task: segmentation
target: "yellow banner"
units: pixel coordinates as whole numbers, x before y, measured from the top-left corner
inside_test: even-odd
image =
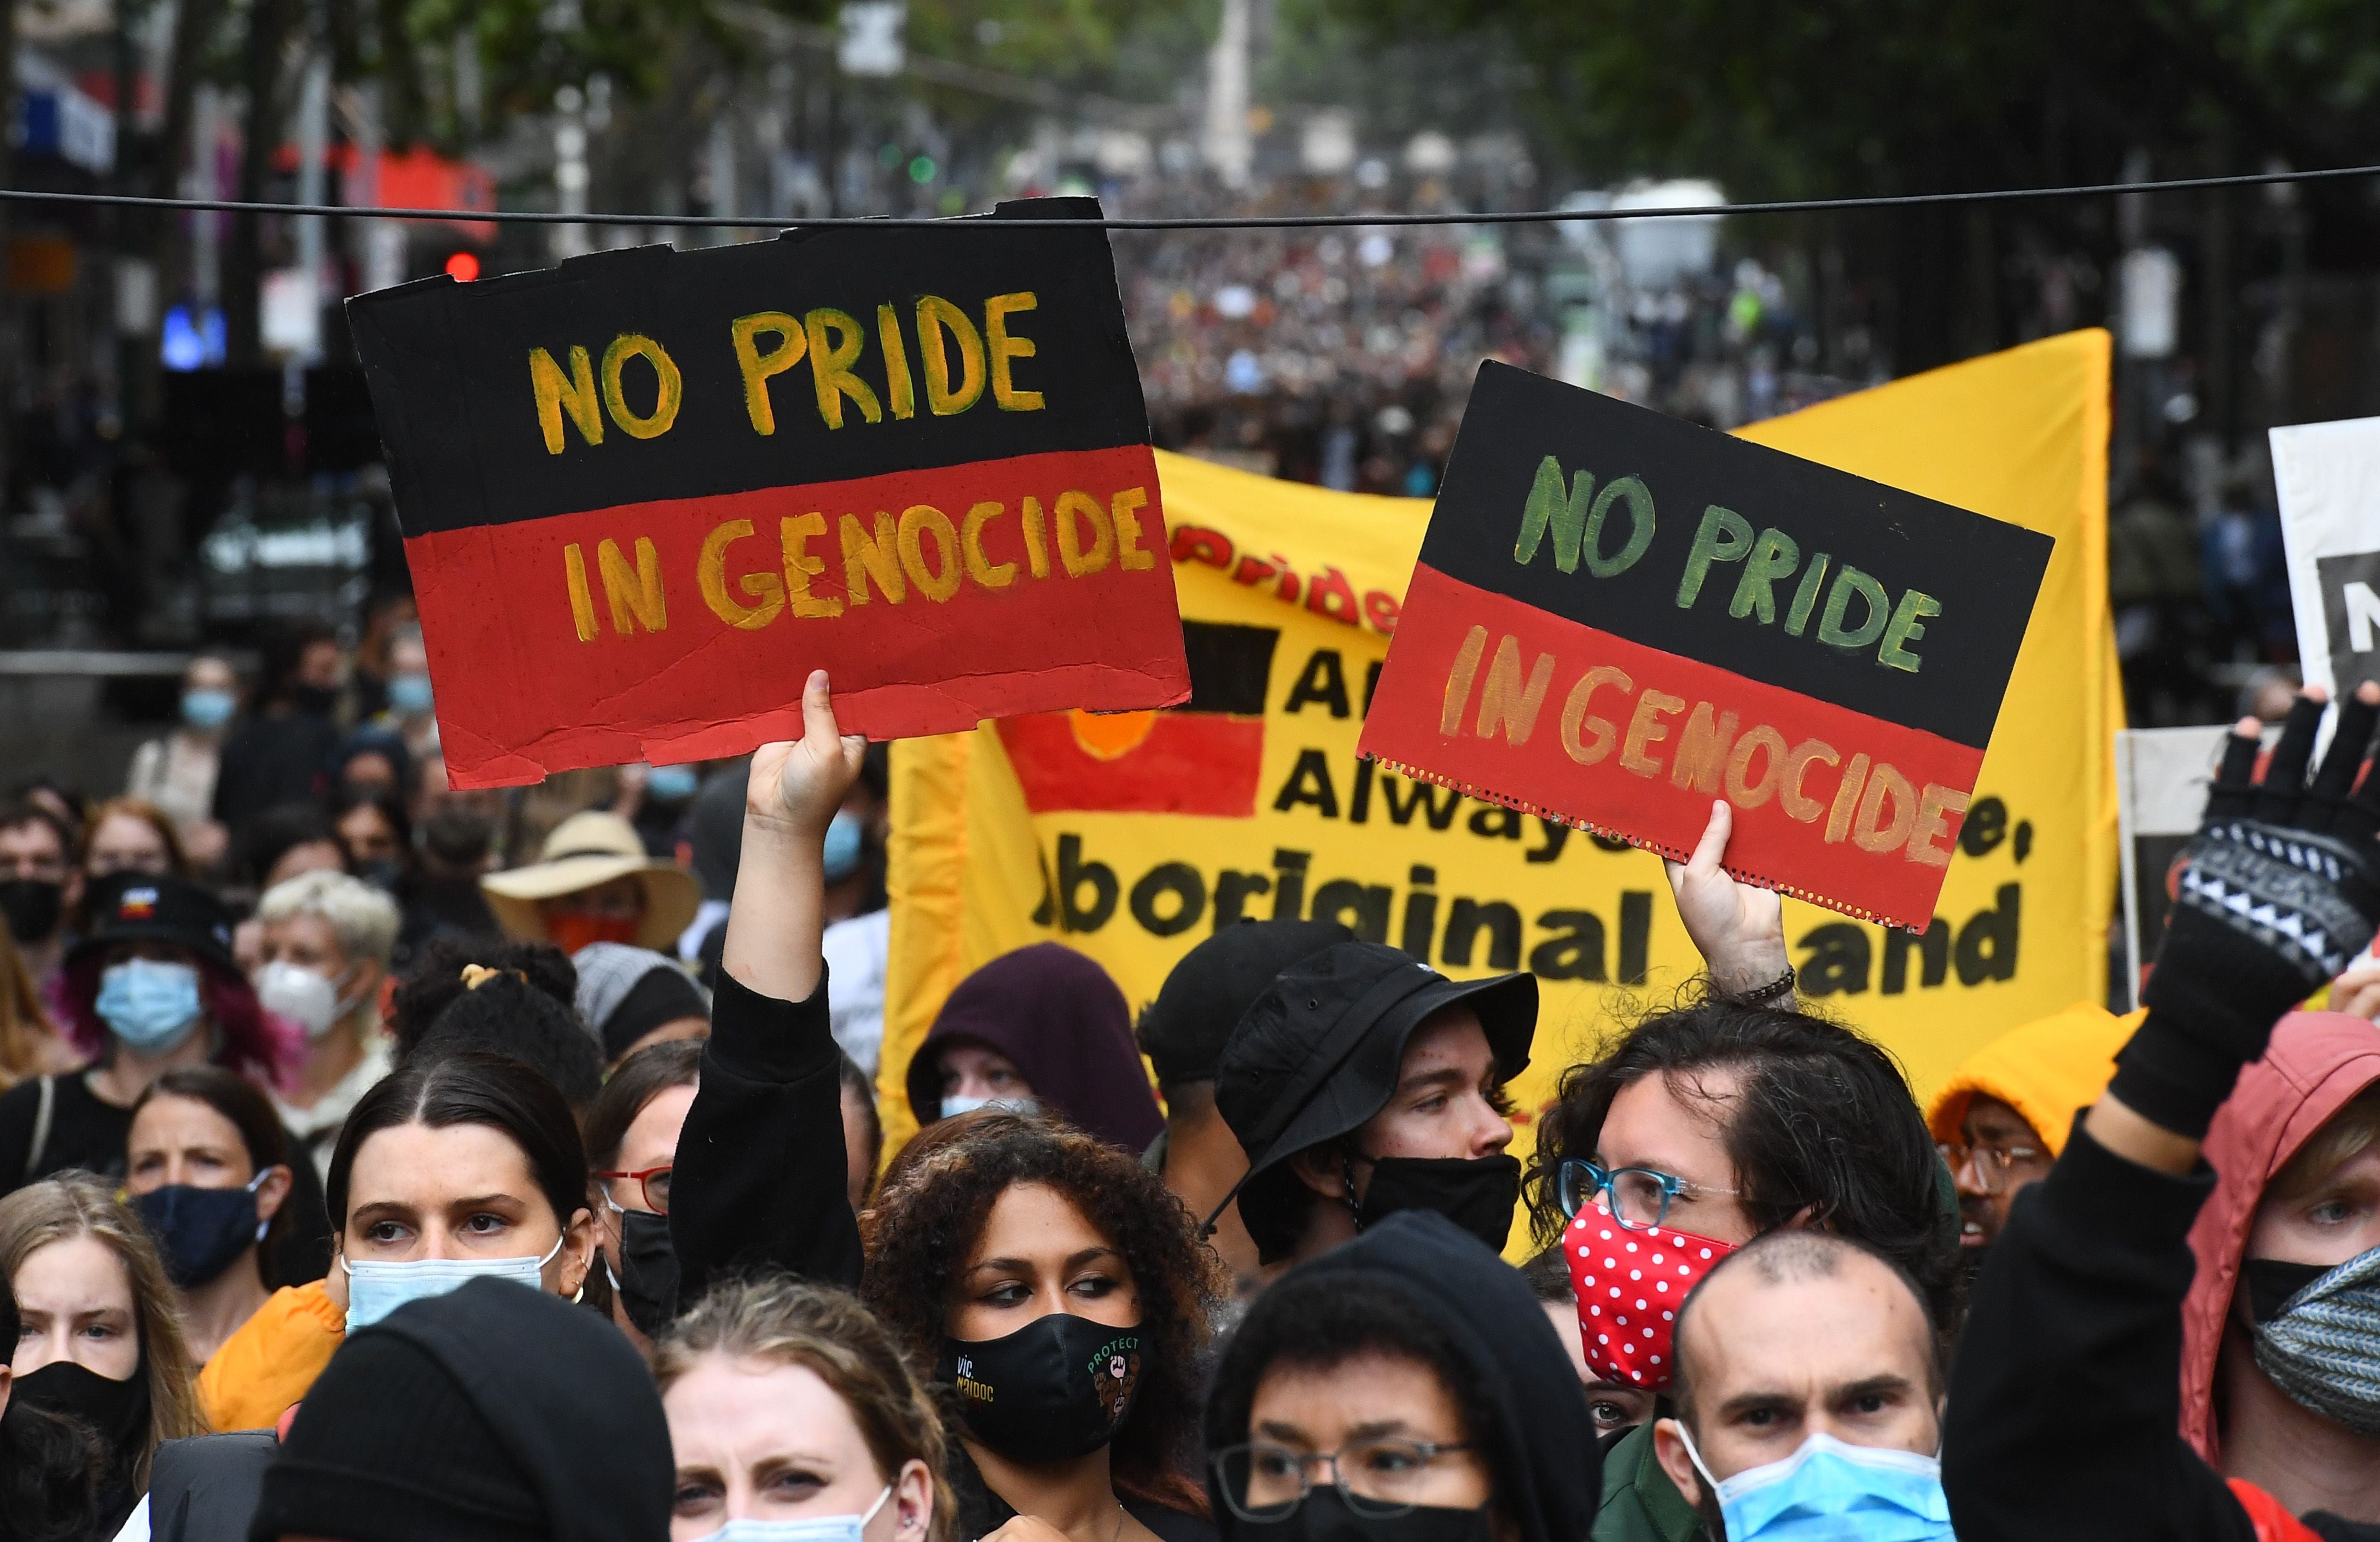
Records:
[[[1062,716],[897,744],[892,750],[892,948],[880,1082],[890,1150],[915,1128],[903,1080],[910,1054],[956,981],[997,954],[1046,939],[1075,946],[1108,968],[1137,1010],[1190,946],[1235,916],[1330,916],[1461,977],[1525,966],[1541,977],[1544,1005],[1532,1065],[1514,1090],[1524,1115],[1548,1101],[1561,1069],[1586,1057],[1629,1003],[1663,1002],[1698,968],[1655,857],[1398,777],[1355,758],[1360,720],[1427,520],[1427,502],[1336,493],[1160,454],[1164,503],[1196,675],[1204,638],[1262,686],[1257,700],[1197,700],[1158,722]],[[1912,938],[1789,900],[1785,917],[1809,1004],[1873,1033],[1900,1055],[1921,1098],[1985,1039],[2079,1001],[2105,1001],[2107,928],[2117,860],[2110,736],[2122,721],[2106,594],[2105,501],[2109,338],[2094,330],[2061,336],[1835,400],[1744,431],[1758,443],[2054,536],[2054,552],[1931,929]]]

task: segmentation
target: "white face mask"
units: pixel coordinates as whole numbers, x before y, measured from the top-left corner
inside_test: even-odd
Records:
[[[260,1002],[265,1010],[299,1025],[310,1040],[325,1037],[353,1008],[356,1002],[337,995],[338,982],[302,965],[278,959],[264,965],[254,980]]]
[[[349,1278],[349,1305],[345,1328],[350,1333],[377,1322],[408,1302],[446,1294],[476,1278],[488,1277],[512,1280],[531,1289],[542,1289],[542,1267],[559,1254],[564,1239],[560,1238],[545,1256],[473,1259],[430,1258],[407,1261],[339,1260]]]
[[[1031,1096],[999,1098],[949,1095],[941,1099],[941,1117],[952,1118],[985,1108],[1015,1114],[1030,1114],[1038,1111],[1038,1100]]]
[[[861,1542],[864,1527],[889,1500],[893,1490],[889,1484],[865,1513],[777,1519],[747,1518],[731,1520],[700,1542]]]

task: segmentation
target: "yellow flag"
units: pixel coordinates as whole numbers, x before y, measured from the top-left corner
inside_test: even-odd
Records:
[[[1338,493],[1160,455],[1164,505],[1197,693],[1186,709],[1111,718],[1062,714],[895,745],[892,755],[892,944],[880,1087],[890,1149],[915,1127],[904,1084],[908,1058],[957,980],[998,953],[1047,939],[1077,948],[1107,967],[1137,1010],[1187,948],[1233,918],[1333,917],[1460,977],[1525,967],[1541,977],[1544,1003],[1531,1066],[1515,1087],[1524,1147],[1563,1069],[1583,1060],[1633,1011],[1669,1002],[1698,968],[1656,857],[1399,777],[1355,758],[1361,717],[1429,515],[1427,502]],[[1742,431],[1758,443],[2053,536],[2057,543],[1930,931],[1915,938],[1789,900],[1785,917],[1808,1005],[1870,1032],[1899,1055],[1921,1098],[1984,1041],[2079,1001],[2103,1001],[2117,849],[2110,739],[2122,719],[2106,595],[2105,500],[2109,344],[2096,330],[2060,336],[1847,396]]]

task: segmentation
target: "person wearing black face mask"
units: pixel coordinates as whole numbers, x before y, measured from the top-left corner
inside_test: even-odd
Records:
[[[678,1313],[679,1272],[668,1213],[675,1149],[698,1082],[703,1045],[699,1039],[678,1039],[652,1045],[623,1059],[589,1108],[585,1133],[598,1205],[594,1208],[604,1263],[613,1283],[613,1318],[641,1352],[650,1352],[650,1343]]]
[[[1521,1276],[1445,1217],[1426,1212],[1397,1213],[1316,1261],[1293,1269],[1257,1301],[1224,1348],[1204,1414],[1208,1492],[1223,1542],[1577,1542],[1590,1534],[1599,1497],[1594,1427],[1585,1394],[1553,1330]]]
[[[212,1066],[170,1071],[154,1082],[134,1109],[127,1147],[127,1184],[130,1205],[152,1233],[178,1297],[193,1365],[201,1365],[268,1300],[265,1262],[288,1227],[285,1216],[296,1196],[287,1137],[265,1095],[233,1074]]]
[[[106,1457],[103,1444],[83,1424],[14,1394],[13,1373],[0,1365],[0,1537],[8,1542],[81,1542],[97,1528],[98,1480]],[[13,1295],[0,1279],[0,1341],[13,1345],[21,1335],[21,1323]]]
[[[1220,1270],[1175,1198],[1125,1150],[1045,1117],[984,1110],[935,1123],[897,1157],[862,1225],[869,1254],[861,1298],[933,1375],[961,1442],[951,1464],[962,1536],[1023,1542],[1213,1542],[1195,1481],[1180,1468]]]
[[[1311,1258],[1402,1209],[1436,1210],[1493,1249],[1503,1246],[1519,1193],[1520,1164],[1505,1151],[1513,1134],[1502,1088],[1526,1066],[1538,1008],[1536,977],[1526,973],[1455,982],[1394,948],[1354,940],[1291,965],[1245,1014],[1225,1047],[1216,1082],[1216,1104],[1249,1155],[1249,1172],[1235,1193],[1240,1214],[1266,1266]]]
[[[19,1328],[12,1356],[9,1399],[69,1417],[88,1427],[104,1448],[99,1475],[100,1518],[90,1536],[112,1536],[148,1484],[151,1463],[161,1441],[198,1434],[203,1429],[174,1297],[157,1254],[141,1224],[95,1178],[72,1174],[27,1185],[0,1199],[0,1267],[16,1304]]]
[[[69,939],[66,917],[81,899],[84,878],[73,861],[74,839],[62,821],[49,810],[27,802],[0,807],[0,927],[8,932],[38,988],[46,992],[61,966]]]

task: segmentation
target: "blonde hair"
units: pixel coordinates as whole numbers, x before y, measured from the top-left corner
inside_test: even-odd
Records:
[[[5,926],[0,926],[0,1086],[9,1085],[42,1069],[42,1040],[57,1038],[29,969]]]
[[[315,870],[295,876],[268,890],[258,904],[257,917],[267,925],[305,915],[320,918],[332,928],[350,962],[389,965],[401,926],[401,914],[395,903],[379,889],[340,871]]]
[[[135,1490],[145,1490],[156,1448],[164,1441],[209,1432],[200,1403],[176,1297],[160,1257],[141,1223],[98,1178],[84,1172],[67,1172],[20,1187],[0,1199],[0,1273],[12,1282],[30,1256],[48,1245],[84,1236],[96,1237],[120,1259],[129,1281],[150,1392],[151,1427],[132,1474]]]
[[[2265,1197],[2287,1201],[2304,1197],[2328,1180],[2344,1164],[2380,1140],[2380,1083],[2362,1090],[2309,1137],[2265,1186]]]
[[[855,1296],[836,1289],[774,1275],[730,1282],[715,1289],[663,1332],[655,1344],[652,1373],[662,1394],[706,1355],[806,1367],[824,1381],[847,1407],[885,1481],[894,1482],[908,1461],[921,1461],[933,1477],[933,1502],[925,1542],[951,1542],[956,1500],[944,1474],[947,1441],[935,1402],[885,1327]]]

